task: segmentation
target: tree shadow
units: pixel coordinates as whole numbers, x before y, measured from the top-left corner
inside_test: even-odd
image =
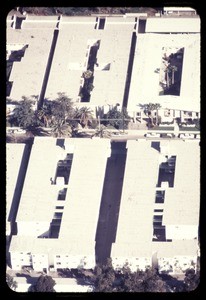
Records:
[[[172,291],[176,292],[180,292],[184,291],[184,286],[185,286],[183,281],[179,280],[176,278],[168,274],[164,273],[160,274],[158,274],[161,279],[166,282],[170,289],[172,289]]]

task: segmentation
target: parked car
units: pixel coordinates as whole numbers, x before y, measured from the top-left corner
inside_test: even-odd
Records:
[[[167,133],[169,134],[165,133],[162,133],[161,136],[163,138],[172,138],[176,136],[172,133]]]
[[[7,133],[19,134],[23,134],[26,133],[26,130],[23,129],[18,127],[7,127],[6,130]]]
[[[148,133],[144,135],[147,137],[160,137],[160,134],[156,133]]]
[[[186,134],[180,134],[180,136],[178,137],[183,138],[194,138],[194,134],[184,133]]]
[[[13,132],[17,134],[22,134],[26,133],[26,130],[20,128],[16,130]]]
[[[174,137],[174,134],[168,133],[167,136],[168,137],[170,138]]]

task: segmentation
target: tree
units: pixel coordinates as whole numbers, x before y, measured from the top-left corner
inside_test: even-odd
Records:
[[[113,291],[115,276],[115,272],[112,265],[111,260],[112,259],[108,259],[105,265],[98,265],[95,267],[94,274],[95,274],[94,279],[94,287],[95,285],[94,291],[97,292],[111,292]]]
[[[55,137],[60,137],[64,136],[71,137],[72,135],[72,129],[70,125],[63,120],[58,120],[54,122],[52,128],[52,132]]]
[[[12,115],[10,119],[10,123],[16,126],[19,126],[25,128],[23,129],[28,129],[31,127],[33,127],[38,126],[38,122],[36,118],[35,113],[32,107],[33,103],[33,101],[25,97],[22,97],[23,100],[19,102],[19,104],[14,110]]]
[[[83,74],[83,78],[88,79],[92,77],[93,73],[91,70],[86,70]]]
[[[159,277],[156,270],[152,268],[148,268],[144,271],[138,270],[137,271],[132,273],[128,267],[124,269],[123,268],[123,273],[121,286],[118,291],[133,292],[166,292],[167,290],[167,286],[165,282]]]
[[[184,284],[186,292],[187,291],[192,291],[196,289],[200,281],[200,273],[198,270],[196,273],[194,269],[187,269],[185,273]]]
[[[195,118],[193,122],[195,123],[195,127],[199,130],[200,130],[200,118],[196,119]]]
[[[165,70],[166,76],[167,89],[168,88],[169,90],[170,85],[169,74],[171,70],[170,69],[169,65],[168,64]]]
[[[120,112],[117,108],[117,104],[115,107],[111,108],[105,116],[105,120],[106,119],[103,123],[105,125],[110,125],[117,129],[127,129],[128,125],[129,122],[131,118],[130,117],[127,112],[126,108],[123,108]]]
[[[170,68],[172,72],[172,84],[174,84],[174,74],[178,69],[176,66],[172,65],[171,64]]]
[[[38,279],[35,285],[31,286],[29,292],[55,292],[54,287],[56,283],[52,278],[51,276],[43,275],[41,275]]]
[[[55,122],[58,121],[67,121],[67,119],[72,118],[73,114],[73,104],[70,98],[69,98],[63,93],[58,93],[58,98],[51,102],[51,113]]]
[[[157,273],[157,272],[154,268],[148,267],[145,271],[139,270],[135,272],[131,272],[130,268],[126,264],[122,269],[118,270],[114,270],[110,258],[105,265],[96,265],[94,272],[94,280],[93,278],[94,290],[96,292],[165,292],[169,290],[168,286]]]
[[[11,287],[12,290],[16,290],[16,289],[18,286],[16,281],[14,281],[13,277],[12,277],[8,274],[6,274],[6,282],[10,289]]]
[[[93,118],[93,112],[90,108],[86,107],[82,107],[80,108],[76,108],[74,112],[74,119],[79,119],[79,122],[82,126],[87,128],[89,122],[90,123],[91,123]]]
[[[94,136],[104,138],[109,138],[111,135],[112,134],[108,131],[106,126],[102,125],[101,126],[97,128],[95,133]]]
[[[49,126],[51,123],[52,119],[51,104],[48,104],[47,102],[38,110],[36,115],[41,125],[43,125],[45,127],[49,127]]]
[[[148,103],[150,104],[145,104],[143,105],[144,111],[145,114],[150,118],[153,125],[156,125],[154,124],[153,115],[153,111],[156,110],[156,122],[154,123],[157,123],[158,117],[158,111],[161,107],[162,106],[158,103]]]

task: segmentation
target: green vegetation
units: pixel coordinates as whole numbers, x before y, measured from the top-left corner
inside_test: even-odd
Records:
[[[38,119],[36,118],[34,110],[32,109],[33,101],[23,96],[22,99],[16,107],[13,113],[9,119],[9,123],[13,125],[14,126],[19,126],[25,129],[29,129],[31,128],[39,125],[38,123]]]
[[[174,53],[171,53],[168,57],[165,52],[163,58],[162,58],[165,64],[165,68],[164,73],[165,71],[165,77],[166,85],[165,85],[161,83],[162,86],[164,91],[164,95],[180,95],[181,76],[182,72],[182,66],[183,60],[184,48],[180,48],[179,50]]]
[[[161,9],[159,6],[159,8],[155,7],[156,8],[148,7],[21,7],[20,9],[21,11],[25,11],[30,14],[37,15],[55,15],[60,14],[70,16],[85,16],[93,14],[116,14],[135,13],[147,13],[151,16],[153,15]]]
[[[104,115],[103,119],[101,119],[101,125],[98,118],[94,118],[92,110],[88,107],[84,106],[79,108],[74,106],[72,101],[63,93],[58,93],[58,97],[52,101],[45,98],[43,105],[35,111],[33,108],[34,100],[22,96],[22,101],[11,101],[11,99],[7,99],[9,104],[14,104],[15,108],[13,114],[7,115],[7,124],[13,126],[21,127],[33,135],[48,135],[50,133],[56,137],[69,137],[80,136],[78,131],[82,129],[97,129],[94,135],[101,137],[109,137],[110,135],[106,129],[109,127],[114,130],[119,129],[126,129],[128,125],[130,118],[125,108],[119,111],[116,106],[110,109],[108,113]]]
[[[184,280],[178,280],[174,277],[170,275],[166,274],[159,274],[157,270],[148,266],[144,271],[139,270],[132,272],[127,264],[122,268],[118,270],[114,270],[111,259],[107,259],[106,264],[97,264],[94,270],[90,276],[84,276],[84,270],[79,270],[78,276],[86,282],[91,284],[94,288],[93,292],[153,292],[157,293],[164,292],[186,292],[194,290],[198,286],[200,279],[200,275],[199,268],[197,268],[197,272],[193,269],[186,270]]]
[[[200,281],[200,273],[198,269],[196,273],[194,269],[187,269],[185,273],[184,283],[184,287],[185,291],[189,291],[188,292],[195,290],[198,286]]]
[[[158,111],[161,107],[162,106],[158,103],[150,103],[146,104],[139,104],[139,106],[143,109],[146,116],[148,116],[149,121],[148,122],[148,128],[154,127],[155,125],[159,124],[161,120],[159,119],[161,119],[158,115]],[[153,112],[156,111],[156,117],[153,116]]]
[[[97,265],[94,270],[93,275],[91,279],[91,282],[94,287],[94,292],[164,292],[168,291],[168,286],[161,278],[157,273],[157,271],[152,268],[148,268],[144,271],[137,270],[136,272],[131,272],[130,268],[125,265],[122,269],[117,271],[113,269],[112,263],[110,258],[105,265]]]
[[[96,130],[95,134],[93,135],[96,137],[107,138],[111,137],[111,133],[112,132],[108,131],[108,127],[104,126],[105,125],[100,125]]]
[[[16,290],[16,289],[18,286],[16,281],[14,281],[13,277],[8,274],[6,274],[6,282],[10,289],[11,287],[12,290]]]
[[[75,119],[79,120],[79,124],[83,127],[87,128],[89,123],[90,125],[92,122],[93,117],[92,114],[92,110],[90,108],[86,107],[82,107],[80,108],[76,108],[74,112],[74,119]]]
[[[71,126],[62,120],[58,120],[54,122],[52,126],[52,133],[54,137],[63,137],[61,136],[68,137],[72,137],[72,130]]]
[[[118,105],[116,105],[116,106],[110,109],[106,115],[105,113],[104,119],[105,117],[105,121],[101,122],[106,126],[112,126],[116,129],[127,129],[129,123],[131,118],[130,117],[127,112],[126,108],[124,108],[120,111],[119,109],[118,111]]]
[[[41,275],[38,279],[35,285],[32,285],[29,290],[29,292],[55,292],[54,287],[56,283],[55,282],[52,278],[52,277],[45,275]]]
[[[199,129],[195,127],[190,127],[186,126],[188,127],[179,127],[179,130],[182,131],[199,131]]]
[[[174,131],[174,127],[167,126],[163,127],[156,126],[152,128],[149,128],[149,130],[158,130],[159,131],[163,130],[170,131]]]

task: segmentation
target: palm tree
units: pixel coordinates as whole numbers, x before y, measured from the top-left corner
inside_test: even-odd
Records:
[[[71,137],[72,135],[72,129],[69,124],[64,122],[64,120],[57,120],[59,121],[55,121],[52,128],[52,133],[54,136],[55,137],[60,137],[64,136]]]
[[[172,84],[174,84],[174,73],[179,69],[174,65],[173,65],[169,68],[171,68],[172,74]]]
[[[6,274],[6,282],[7,284],[12,290],[16,290],[17,286],[17,282],[15,281],[14,281],[13,277],[12,277],[8,274]]]
[[[167,88],[169,88],[169,79],[170,67],[168,64],[165,70],[166,74],[166,78]]]
[[[153,117],[152,113],[155,109],[156,111],[156,123],[158,119],[158,109],[162,108],[160,107],[162,106],[158,103],[148,103],[150,104],[145,104],[144,107],[144,111],[146,115],[148,115],[151,120],[153,125],[155,125],[153,121]]]
[[[45,107],[43,107],[37,111],[37,116],[38,120],[42,123],[43,126],[48,127],[49,127],[49,125],[51,122],[51,115],[49,113],[47,108]]]
[[[111,135],[112,134],[108,131],[106,126],[102,125],[98,128],[97,127],[95,134],[92,136],[103,138],[109,138]]]
[[[154,104],[154,108],[156,111],[156,125],[158,123],[159,115],[158,116],[158,111],[161,107],[162,106],[158,103],[156,103]]]
[[[87,70],[83,73],[83,77],[86,79],[88,79],[92,77],[93,73],[91,70]]]
[[[70,118],[73,114],[73,108],[71,99],[67,97],[64,93],[58,93],[58,98],[53,101],[52,100],[51,108],[51,112],[55,120],[58,121],[64,120],[66,122],[68,118]]]
[[[82,126],[87,128],[89,122],[91,122],[93,118],[93,113],[92,115],[93,111],[90,108],[86,107],[81,107],[80,109],[78,108],[77,107],[74,113],[74,118],[79,119],[79,122]]]
[[[33,106],[33,101],[23,96],[22,99],[24,100],[19,101],[19,104],[17,105],[13,111],[13,113],[10,118],[10,123],[15,125],[18,126],[22,127],[26,129],[33,126],[38,126],[36,118],[35,113],[32,106]]]

